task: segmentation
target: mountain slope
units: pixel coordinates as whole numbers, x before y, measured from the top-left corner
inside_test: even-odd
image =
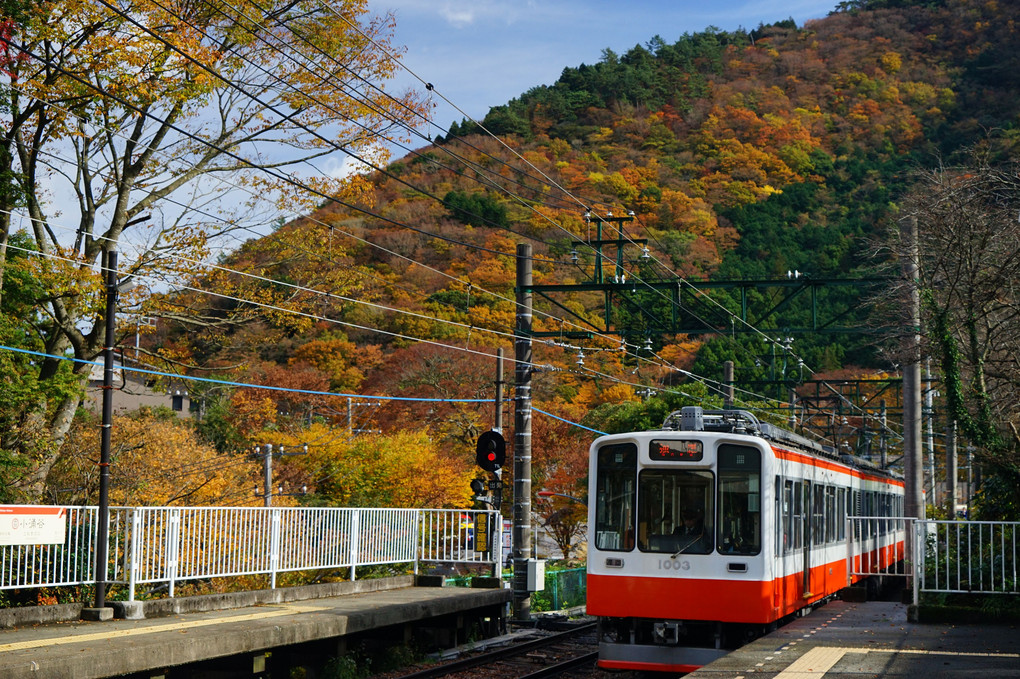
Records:
[[[649,260],[635,246],[625,252],[625,268],[643,280],[685,278],[775,279],[794,269],[818,277],[863,277],[874,272],[869,243],[893,220],[896,197],[908,186],[910,170],[992,136],[1005,154],[1016,148],[1020,85],[1013,3],[950,1],[911,4],[903,2],[843,3],[842,10],[801,28],[782,22],[747,33],[707,30],[669,43],[657,36],[619,56],[607,50],[598,64],[566,68],[559,80],[492,109],[481,124],[502,138],[513,153],[466,120],[452,125],[447,136],[370,177],[362,205],[376,217],[330,204],[239,253],[231,262],[343,297],[304,295],[274,300],[326,320],[297,322],[270,316],[235,331],[211,327],[196,333],[169,332],[163,346],[177,356],[199,356],[208,364],[299,364],[337,389],[391,394],[415,384],[420,393],[456,393],[448,372],[428,379],[429,357],[408,353],[412,337],[478,349],[512,345],[515,244],[525,240],[535,245],[535,283],[580,283],[592,277],[592,253],[573,244],[596,237],[583,212],[634,214],[625,234],[648,240]],[[637,347],[648,337],[661,357],[717,379],[724,358],[748,367],[745,378],[767,378],[768,368],[750,369],[755,354],[768,347],[719,337],[706,345],[685,337],[660,337],[632,313],[629,341]],[[795,351],[813,369],[838,369],[844,362],[880,368],[869,339],[854,337],[798,337]],[[565,371],[540,388],[539,399],[585,408],[611,398],[633,398],[633,389]],[[539,311],[598,319],[603,313],[601,295],[576,292]],[[465,377],[464,394],[482,393],[491,381],[489,360],[469,355],[455,371]],[[619,352],[588,355],[586,367],[609,375],[630,376],[638,363]],[[576,346],[538,346],[535,361],[573,368]],[[639,381],[655,386],[674,379],[668,370],[647,368]],[[564,323],[537,314],[539,330],[563,330]],[[458,435],[467,442],[473,425],[468,416]],[[433,407],[415,421],[445,418]],[[591,340],[590,348],[611,348],[612,341]],[[326,269],[343,273],[343,281],[323,275]]]

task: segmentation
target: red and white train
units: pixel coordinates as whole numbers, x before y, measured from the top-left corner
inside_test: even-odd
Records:
[[[847,516],[902,516],[904,491],[903,480],[874,466],[759,420],[744,410],[705,411],[695,405],[669,415],[660,430],[609,435],[595,440],[590,450],[587,612],[600,620],[599,666],[606,668],[676,672],[690,672],[780,624],[785,619],[847,587]],[[869,562],[854,571],[877,572],[904,558],[904,534],[880,524],[872,552],[856,558]]]

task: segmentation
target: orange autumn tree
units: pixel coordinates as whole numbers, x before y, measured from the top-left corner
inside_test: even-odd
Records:
[[[535,418],[533,424],[533,488],[555,494],[548,497],[539,496],[534,503],[535,511],[566,560],[576,553],[585,554],[580,548],[585,531],[587,508],[588,447],[597,434],[575,427],[564,420],[576,422],[583,418],[584,408],[556,404],[554,414],[561,419],[542,415]]]

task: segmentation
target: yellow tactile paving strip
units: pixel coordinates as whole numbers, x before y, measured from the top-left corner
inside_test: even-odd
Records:
[[[195,620],[162,624],[154,624],[136,628],[116,630],[108,629],[102,632],[79,634],[72,634],[55,637],[0,645],[0,653],[11,651],[24,650],[66,644],[73,644],[150,634],[184,630],[232,623],[252,621],[321,610],[321,607],[303,606],[290,606],[282,609],[201,620]]]

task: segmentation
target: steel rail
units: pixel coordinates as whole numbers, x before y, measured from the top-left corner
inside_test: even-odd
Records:
[[[433,679],[497,661],[524,655],[529,652],[596,630],[596,623],[586,623],[576,628],[538,639],[483,653],[478,655],[403,675],[398,679]]]

